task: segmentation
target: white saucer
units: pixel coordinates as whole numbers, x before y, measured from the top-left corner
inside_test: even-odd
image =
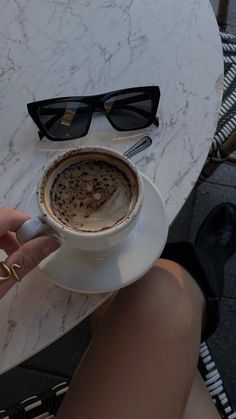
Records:
[[[143,174],[144,188],[144,200],[139,219],[133,232],[121,243],[107,251],[103,252],[90,252],[80,251],[63,244],[60,249],[49,256],[40,263],[39,268],[53,283],[69,290],[86,293],[92,293],[109,292],[123,287],[137,280],[149,270],[161,254],[167,240],[168,228],[168,220],[164,203],[159,191],[147,177]],[[30,215],[38,215],[35,193],[30,198],[26,210]]]

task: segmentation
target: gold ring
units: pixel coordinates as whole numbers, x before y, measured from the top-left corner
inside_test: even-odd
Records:
[[[0,264],[0,266],[6,274],[5,276],[0,276],[0,282],[6,281],[12,277],[18,282],[22,281],[21,280],[21,279],[15,270],[20,268],[23,267],[19,265],[15,263],[14,263],[9,267],[4,263],[6,262],[1,261]]]

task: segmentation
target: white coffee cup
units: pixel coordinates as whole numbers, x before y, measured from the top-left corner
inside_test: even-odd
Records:
[[[41,213],[40,217],[33,218],[25,222],[18,230],[16,234],[19,242],[25,242],[46,232],[50,234],[56,234],[64,242],[78,249],[88,251],[99,251],[108,249],[122,241],[135,228],[142,205],[144,193],[143,188],[143,183],[141,174],[130,160],[121,154],[108,148],[87,146],[71,149],[61,154],[51,161],[49,163],[44,170],[43,175],[36,192],[39,209]],[[56,178],[66,169],[76,163],[89,159],[101,161],[109,164],[120,170],[128,180],[131,188],[130,207],[124,217],[113,225],[98,231],[82,231],[71,226],[69,222],[65,224],[56,216],[52,209],[52,204],[50,204],[50,191]]]

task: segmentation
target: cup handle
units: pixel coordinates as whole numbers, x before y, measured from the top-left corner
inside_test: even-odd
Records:
[[[36,217],[28,220],[20,226],[16,232],[16,237],[18,241],[22,244],[36,237],[47,234],[50,234],[55,236],[56,234],[41,217]]]

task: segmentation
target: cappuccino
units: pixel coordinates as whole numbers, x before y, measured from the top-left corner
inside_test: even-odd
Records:
[[[117,165],[103,159],[89,158],[85,156],[83,160],[73,161],[57,174],[51,186],[49,196],[51,211],[59,222],[68,227],[78,231],[91,232],[98,232],[112,227],[117,225],[125,219],[131,212],[136,202],[137,198],[134,186],[134,182],[130,173],[131,179],[128,174],[121,170]]]
[[[59,236],[62,242],[82,251],[102,251],[118,244],[133,230],[137,222],[143,202],[144,194],[142,176],[131,161],[119,153],[104,147],[92,146],[69,149],[50,161],[44,171],[36,193],[41,216],[42,232],[47,224]]]

